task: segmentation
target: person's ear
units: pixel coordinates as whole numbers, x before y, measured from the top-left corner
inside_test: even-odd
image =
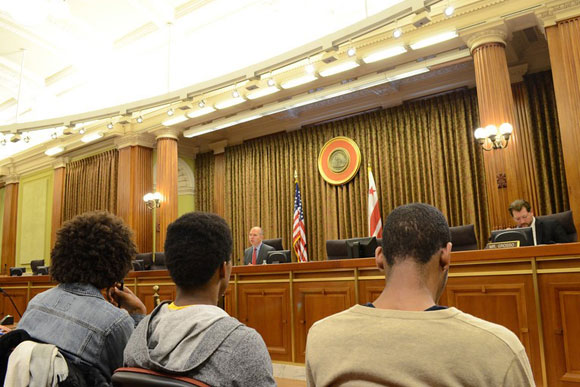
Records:
[[[221,279],[226,277],[228,270],[227,271],[227,266],[228,262],[226,261],[224,261],[219,267],[218,269],[219,273],[219,278]]]
[[[451,257],[452,243],[448,242],[446,246],[441,251],[439,263],[442,270],[448,270],[450,265]]]
[[[385,258],[383,252],[383,250],[381,246],[378,246],[375,251],[375,262],[377,267],[380,271],[384,271],[384,262]]]

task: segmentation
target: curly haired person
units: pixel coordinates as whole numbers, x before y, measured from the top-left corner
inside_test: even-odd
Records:
[[[146,309],[143,303],[127,288],[116,287],[131,269],[131,259],[137,254],[131,231],[120,218],[106,212],[88,212],[67,221],[57,233],[57,239],[51,254],[51,264],[50,273],[53,279],[58,282],[58,286],[37,295],[30,301],[24,314],[18,325],[18,329],[24,329],[34,340],[55,345],[68,360],[82,369],[96,370],[104,383],[109,383],[114,370],[123,364],[123,351],[136,325],[144,316]],[[101,293],[105,289],[109,301]]]

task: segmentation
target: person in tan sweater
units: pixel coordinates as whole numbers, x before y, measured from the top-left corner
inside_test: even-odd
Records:
[[[504,327],[472,316],[452,307],[448,308],[436,304],[446,284],[450,261],[451,244],[449,227],[442,213],[434,207],[419,202],[396,208],[387,218],[384,227],[382,246],[377,248],[375,258],[378,267],[386,272],[386,284],[381,294],[373,303],[359,305],[316,322],[309,331],[306,350],[306,374],[308,386],[483,386],[535,386],[530,365],[524,348],[516,335]]]

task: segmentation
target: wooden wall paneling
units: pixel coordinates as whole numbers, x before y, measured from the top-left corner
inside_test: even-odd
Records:
[[[154,279],[149,279],[143,282],[138,282],[137,287],[137,291],[136,295],[142,300],[145,305],[147,309],[148,314],[152,312],[155,307],[153,295],[155,294],[153,287],[154,285],[158,285],[160,289],[156,292],[159,294],[161,303],[162,302],[167,300],[171,301],[175,299],[176,295],[176,286],[172,283],[168,283],[169,278],[160,278],[156,280]]]
[[[220,216],[225,217],[225,172],[226,174],[225,165],[225,153],[215,154],[214,177],[214,199],[213,203],[214,207],[213,211]]]
[[[158,251],[163,251],[165,238],[168,225],[178,218],[178,191],[177,187],[178,181],[178,148],[176,138],[163,137],[157,139],[157,190],[164,197],[160,207],[157,212],[159,221],[159,234],[160,242],[157,246]]]
[[[230,286],[229,286],[226,291],[224,295],[224,309],[230,316],[238,318],[235,312],[235,302],[234,289]]]
[[[570,205],[574,215],[576,229],[580,231],[580,168],[578,168],[580,161],[579,153],[580,149],[580,131],[577,126],[580,121],[580,17],[560,22],[556,26],[545,28],[548,43],[557,107],[560,128],[562,147]]]
[[[335,282],[296,282],[293,284],[294,300],[294,314],[296,362],[303,363],[305,362],[306,341],[308,332],[311,326],[317,321],[333,314],[343,311],[347,309],[355,304],[355,296],[354,281],[339,281]]]
[[[15,266],[16,253],[17,231],[18,196],[18,183],[10,183],[5,186],[4,203],[4,213],[2,234],[2,254],[1,261],[2,267],[1,272],[5,275],[9,275],[9,268]]]
[[[378,279],[372,280],[359,280],[358,284],[359,288],[359,298],[358,303],[363,304],[375,301],[379,297],[383,290],[385,286],[385,279],[379,280]]]
[[[152,211],[147,208],[145,203],[142,198],[146,193],[151,192],[153,188],[152,175],[152,149],[140,146],[131,146],[119,149],[118,198],[117,202],[118,204],[117,214],[130,226],[134,233],[134,239],[139,252],[150,252],[152,249]]]
[[[542,309],[542,317],[544,332],[548,386],[580,386],[580,273],[564,273],[562,274],[542,274],[538,276]]]
[[[292,361],[291,340],[290,301],[289,284],[285,283],[267,283],[265,284],[239,284],[238,298],[239,300],[239,320],[248,326],[254,328],[261,335],[265,342],[269,352],[273,360],[288,361]]]
[[[64,193],[65,175],[66,171],[64,166],[54,169],[53,188],[53,195],[51,229],[51,249],[54,245],[56,240],[56,234],[62,225],[62,214],[64,202]]]
[[[529,169],[532,164],[522,158],[521,154],[527,154],[524,150],[526,143],[520,139],[521,135],[515,125],[514,105],[505,52],[505,44],[498,41],[472,47],[475,69],[478,100],[480,115],[480,126],[484,127],[491,124],[498,126],[507,121],[515,126],[507,148],[499,150],[484,151],[484,161],[486,177],[486,188],[491,229],[499,229],[512,226],[513,222],[507,210],[510,203],[515,199],[522,198],[530,201],[531,205],[536,208],[534,189],[533,175]],[[503,188],[499,187],[497,180],[499,174],[505,174],[507,181],[507,187]]]
[[[447,305],[456,307],[464,312],[494,323],[499,324],[509,329],[517,335],[525,348],[529,358],[537,385],[542,385],[542,370],[538,326],[536,315],[536,308],[533,284],[533,279],[531,275],[498,275],[496,276],[485,276],[461,277],[449,278],[445,291]]]
[[[3,287],[4,291],[11,296],[11,297],[19,311],[23,314],[26,309],[28,302],[28,286],[18,286],[11,288],[7,287]],[[16,310],[10,301],[9,297],[4,294],[0,295],[0,304],[1,318],[8,314],[13,316],[15,322],[19,322],[20,318]]]

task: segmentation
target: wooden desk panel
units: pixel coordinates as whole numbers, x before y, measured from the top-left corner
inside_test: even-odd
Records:
[[[453,253],[448,285],[440,301],[444,305],[455,306],[478,317],[504,325],[513,331],[524,344],[532,365],[537,386],[580,386],[580,347],[578,340],[580,333],[580,243],[561,245],[554,245],[497,250],[484,250]],[[230,285],[223,300],[226,311],[261,332],[274,360],[297,362],[304,362],[304,351],[308,330],[315,321],[359,303],[365,303],[376,299],[384,287],[384,275],[375,268],[374,258],[348,260],[233,267]],[[153,285],[158,285],[160,299],[174,299],[175,287],[166,271],[130,272],[125,283],[144,301],[149,311],[153,309]],[[0,286],[13,295],[19,308],[23,311],[29,299],[39,292],[54,285],[47,276],[0,277]],[[6,297],[0,297],[2,311],[16,316]]]

